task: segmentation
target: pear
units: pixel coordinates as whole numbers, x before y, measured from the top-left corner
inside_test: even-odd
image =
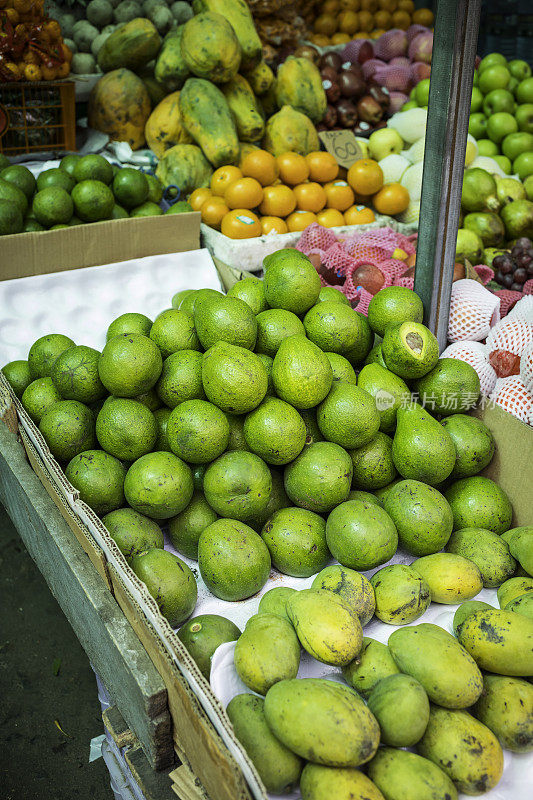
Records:
[[[406,407],[400,407],[397,412],[397,426],[392,447],[393,462],[397,470],[404,478],[417,480],[435,486],[445,480],[451,473],[455,465],[456,453],[453,441],[448,432],[427,412],[418,404],[412,404]]]

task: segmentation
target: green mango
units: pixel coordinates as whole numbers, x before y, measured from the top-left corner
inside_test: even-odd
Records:
[[[523,753],[533,750],[533,685],[525,680],[504,676],[486,674],[484,678],[484,687],[482,695],[472,708],[471,713],[494,733],[503,747],[514,752]]]
[[[367,697],[378,682],[389,676],[400,672],[392,656],[388,646],[375,639],[364,637],[361,650],[354,660],[342,668],[343,675],[348,684],[359,693]]]
[[[500,779],[503,771],[503,752],[498,740],[488,728],[465,711],[431,706],[429,721],[424,735],[417,745],[418,752],[435,763],[451,778],[459,791],[471,795],[483,794],[495,786]]]
[[[402,477],[423,482],[433,486],[439,484],[448,478],[455,466],[456,454],[454,443],[450,435],[430,414],[417,404],[413,404],[407,407],[398,409],[396,430],[393,441],[392,453],[395,467]]]
[[[312,589],[324,589],[335,593],[350,607],[354,610],[358,617],[362,626],[366,625],[373,616],[376,605],[374,591],[370,581],[362,574],[356,571],[340,565],[327,566],[317,574],[311,586]]]
[[[458,636],[459,641],[482,669],[495,673],[510,676],[524,677],[533,676],[533,621],[519,614],[494,609],[476,611],[466,619]]]
[[[371,441],[360,447],[349,451],[353,465],[352,485],[360,489],[373,490],[386,487],[398,475],[392,459],[392,438],[379,430]]]
[[[533,591],[533,578],[525,577],[513,577],[503,583],[498,589],[497,596],[500,607],[503,609],[514,600],[522,595]]]
[[[379,724],[364,703],[352,689],[330,680],[308,678],[280,681],[269,690],[265,699],[265,714],[268,725],[278,740],[302,757],[327,766],[356,767],[370,760],[377,750],[379,743]]]
[[[498,535],[482,528],[467,528],[453,532],[446,546],[447,552],[462,556],[476,564],[480,571],[484,588],[490,588],[497,587],[514,574],[516,567],[516,562],[510,553],[508,544]]]
[[[445,496],[452,509],[454,520],[454,529],[462,529],[470,527],[480,527],[501,534],[508,530],[512,520],[512,507],[510,501],[505,492],[490,479],[479,475],[461,479],[453,483],[445,492]]]
[[[290,595],[297,590],[289,587],[276,587],[269,590],[261,597],[257,613],[260,614],[276,614],[290,622],[286,610],[286,604]]]
[[[397,564],[380,569],[374,574],[370,581],[375,593],[376,601],[376,615],[381,621],[395,625],[403,625],[412,622],[423,614],[429,606],[431,601],[430,587],[424,579],[408,566]]]
[[[303,766],[303,760],[281,743],[272,733],[265,719],[264,707],[265,699],[249,694],[241,694],[234,697],[228,705],[226,711],[233,726],[236,737],[240,741],[257,770],[268,792],[283,794],[291,791],[297,786]]]
[[[470,477],[483,470],[491,462],[495,449],[495,442],[491,431],[482,421],[466,414],[453,414],[442,419],[441,423],[452,438],[456,451],[456,462],[451,475],[453,479]]]
[[[417,679],[425,689],[431,701],[447,708],[466,708],[476,701],[480,695],[483,687],[481,672],[473,659],[451,634],[438,626],[428,623],[422,623],[416,626],[410,626],[393,631],[389,639],[388,645],[392,656],[401,671]]]
[[[327,590],[307,589],[295,593],[287,601],[287,614],[304,649],[321,662],[338,666],[347,665],[359,652],[362,645],[362,628],[356,613],[340,596]]]
[[[333,797],[337,800],[384,800],[382,793],[359,769],[331,767],[315,764],[308,762],[304,768],[300,782],[300,789],[302,796],[302,800],[329,800]]]
[[[416,754],[404,750],[387,747],[381,747],[368,765],[368,775],[382,792],[387,800],[445,800],[457,800],[458,796],[456,788],[448,776],[437,766],[430,761]]]
[[[461,604],[455,613],[453,620],[453,628],[454,634],[457,638],[465,620],[473,613],[478,610],[494,608],[488,604],[481,601],[471,600]]]
[[[533,620],[533,594],[524,594],[511,602],[505,606],[505,610],[508,611],[520,614],[532,620]]]
[[[429,585],[431,592],[431,600],[436,603],[451,604],[456,604],[474,597],[480,592],[483,587],[481,572],[474,562],[462,556],[451,553],[436,553],[415,560],[410,567],[423,577]]]
[[[386,433],[392,433],[396,426],[396,418],[398,409],[404,403],[411,401],[411,393],[404,380],[378,363],[370,363],[363,367],[358,376],[357,384],[375,398],[380,416],[380,430]]]
[[[230,620],[215,614],[206,614],[193,617],[178,630],[178,636],[208,682],[210,678],[211,659],[215,651],[221,644],[232,641],[236,641],[241,634],[240,629]]]
[[[234,660],[237,673],[246,686],[258,694],[265,695],[273,684],[281,680],[295,678],[298,671],[300,660],[300,647],[298,639],[291,624],[277,614],[256,614],[249,619],[243,632],[237,641],[235,648]]]
[[[506,531],[502,537],[508,544],[511,554],[519,563],[523,569],[528,575],[533,576],[533,526],[522,526]]]
[[[400,674],[390,676],[382,680],[374,687],[367,700],[368,707],[378,721],[381,731],[381,743],[397,747],[410,747],[417,743],[424,733],[429,719],[429,701],[426,692],[420,683],[414,678],[408,675]]]

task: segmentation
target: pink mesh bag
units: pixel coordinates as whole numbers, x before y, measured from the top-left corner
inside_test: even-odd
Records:
[[[533,324],[516,317],[506,317],[491,329],[486,339],[486,344],[489,354],[495,351],[500,350],[506,351],[520,357],[527,344],[533,340]]]
[[[516,318],[529,322],[533,324],[533,295],[524,295],[515,305],[507,315],[507,319]]]
[[[394,285],[404,287],[409,289],[414,290],[414,277],[405,277],[401,276],[403,277],[398,278],[394,281]]]
[[[529,424],[533,406],[533,394],[529,392],[518,374],[513,376],[498,379],[493,391],[490,396],[491,401],[524,422]]]
[[[486,338],[492,326],[499,321],[499,310],[500,300],[491,292],[484,287],[477,281],[470,279],[463,279],[453,283],[452,287],[448,333],[448,338],[452,343],[465,340],[480,341]]]
[[[532,295],[533,293],[533,278],[530,279],[524,283],[523,288],[523,293],[527,295]]]
[[[489,267],[485,265],[477,265],[473,267],[475,271],[482,281],[483,285],[485,285],[494,279],[494,271]]]
[[[390,276],[392,283],[393,283],[405,273],[408,268],[403,260],[391,258],[380,262],[379,267],[382,272]]]
[[[442,352],[440,358],[454,358],[462,360],[469,364],[474,368],[478,375],[480,380],[480,386],[482,395],[489,396],[493,390],[497,379],[496,373],[488,360],[488,351],[485,345],[479,342],[471,341],[464,341],[451,344]]]
[[[325,251],[337,242],[335,234],[329,229],[319,225],[318,223],[313,223],[303,231],[296,248],[308,256],[311,249],[318,248]]]
[[[525,347],[521,355],[520,368],[520,377],[524,385],[529,392],[533,394],[533,342],[529,342]]]

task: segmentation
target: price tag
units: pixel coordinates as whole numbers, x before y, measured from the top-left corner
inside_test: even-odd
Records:
[[[333,155],[339,165],[348,169],[355,161],[365,157],[352,131],[346,130],[337,130],[333,131],[323,131],[319,133],[319,137],[328,152]]]

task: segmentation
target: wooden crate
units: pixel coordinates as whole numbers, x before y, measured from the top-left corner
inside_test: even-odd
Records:
[[[0,152],[8,157],[26,153],[49,151],[72,151],[76,150],[75,83],[67,80],[63,81],[0,83],[0,119],[5,116],[4,125],[0,124]]]

